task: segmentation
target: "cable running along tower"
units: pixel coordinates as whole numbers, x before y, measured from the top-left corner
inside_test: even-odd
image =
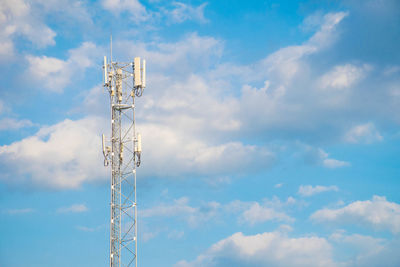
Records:
[[[141,96],[146,85],[145,68],[145,60],[141,61],[140,57],[135,57],[133,62],[121,63],[123,62],[113,62],[111,53],[110,61],[105,56],[103,68],[104,74],[104,86],[108,91],[110,98],[111,120],[111,138],[106,140],[104,133],[102,136],[102,144],[104,159],[104,166],[111,166],[111,195],[110,238],[110,267],[132,266],[137,267],[137,212],[136,189],[136,168],[140,166],[141,160],[141,134],[136,134],[135,127],[135,98]]]

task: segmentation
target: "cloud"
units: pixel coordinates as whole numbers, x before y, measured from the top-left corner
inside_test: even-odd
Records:
[[[110,11],[116,15],[118,16],[119,15],[124,12],[128,12],[132,15],[131,19],[136,22],[143,22],[149,19],[150,17],[145,7],[137,0],[103,0],[102,3],[103,8]]]
[[[241,174],[250,167],[255,171],[270,166],[274,161],[274,155],[266,148],[248,145],[244,145],[239,142],[220,143],[215,144],[209,143],[205,140],[179,129],[173,129],[174,124],[162,126],[155,124],[141,124],[138,128],[142,134],[143,148],[149,152],[144,152],[143,167],[142,173],[146,175],[153,175],[174,177],[181,176],[185,174],[207,175],[214,175]],[[187,122],[182,122],[181,127],[190,124],[190,120],[195,119],[189,117]]]
[[[93,66],[96,58],[99,57],[99,50],[94,43],[88,42],[83,42],[79,48],[69,50],[69,58],[66,60],[62,60],[57,58],[44,56],[37,56],[27,55],[26,59],[29,65],[28,74],[37,84],[39,86],[50,91],[59,93],[75,79],[82,77],[86,69]]]
[[[251,235],[247,236],[240,232],[226,238],[214,244],[204,253],[200,255],[192,262],[182,261],[178,262],[175,266],[180,267],[210,266],[216,267],[219,266],[314,266],[337,266],[332,259],[332,247],[326,239],[314,236],[294,238],[291,238],[280,232],[266,232],[261,234]]]
[[[367,144],[383,140],[383,138],[373,123],[369,122],[369,123],[357,125],[351,128],[345,135],[344,139],[346,142],[353,143],[367,143]]]
[[[35,45],[40,48],[55,44],[55,39],[56,33],[42,22],[41,18],[33,12],[31,4],[22,0],[3,0],[0,9],[0,22],[2,26],[0,30],[0,59],[8,58],[14,54],[14,45],[13,38],[18,35],[22,35]]]
[[[365,72],[372,68],[370,66],[366,65],[359,67],[350,64],[346,64],[342,66],[337,66],[329,72],[323,75],[320,79],[320,88],[325,89],[329,89],[342,90],[353,86],[361,79],[365,76]]]
[[[328,158],[329,154],[322,150],[323,149],[318,149],[319,160],[322,164],[324,167],[331,168],[338,168],[343,167],[350,166],[350,163],[345,161],[341,161],[336,159]]]
[[[336,209],[331,209],[325,208],[317,211],[310,216],[311,219],[317,222],[324,222],[338,224],[355,224],[364,226],[379,230],[388,230],[395,234],[400,233],[400,205],[396,203],[387,201],[385,197],[373,196],[372,200],[358,201],[353,202],[342,208]]]
[[[248,210],[244,211],[241,217],[241,220],[250,224],[251,225],[268,221],[283,221],[290,222],[294,221],[294,219],[282,212],[279,212],[269,207],[264,207],[262,206],[258,203],[253,203]]]
[[[220,204],[216,202],[211,202],[205,203],[197,207],[193,207],[189,205],[189,198],[184,197],[174,200],[172,204],[161,204],[157,206],[147,209],[143,209],[139,212],[141,217],[145,218],[152,217],[178,217],[182,218],[192,227],[196,227],[200,223],[208,221],[216,216],[218,211],[220,207]]]
[[[151,84],[148,84],[148,88],[156,89],[156,92],[161,92],[164,87],[158,87],[159,83],[170,88],[173,83],[180,81],[196,73],[203,72],[208,69],[213,67],[214,65],[222,55],[224,45],[223,41],[210,36],[201,36],[196,32],[186,34],[179,40],[175,42],[144,42],[118,41],[114,42],[115,51],[124,51],[123,58],[133,58],[138,55],[146,59],[150,68],[147,70],[158,75],[152,75]]]
[[[322,186],[318,185],[314,187],[310,185],[301,185],[299,188],[298,193],[299,195],[307,197],[320,193],[324,192],[333,191],[337,191],[339,190],[337,186]]]
[[[311,164],[317,164],[327,168],[332,168],[330,169],[345,167],[350,166],[350,163],[345,161],[337,160],[338,159],[329,158],[329,154],[327,153],[323,150],[319,148],[314,148],[306,145],[305,149],[306,151],[304,155],[305,157],[306,162],[310,163]]]
[[[66,207],[61,207],[57,209],[57,213],[80,213],[88,211],[88,208],[83,204],[73,204],[73,205]]]
[[[306,266],[363,266],[367,267],[372,266],[385,266],[396,267],[400,262],[400,258],[398,254],[398,249],[400,246],[400,241],[396,238],[392,240],[357,234],[347,234],[343,231],[337,231],[326,238],[313,235],[308,235],[301,237],[291,237],[287,234],[292,231],[291,227],[283,224],[277,231],[260,233],[253,235],[246,235],[240,232],[219,241],[213,245],[193,261],[182,260],[175,264],[176,267],[185,267],[208,266],[216,267],[221,266],[293,266],[297,267]],[[340,253],[344,249],[346,253]]]
[[[283,211],[286,207],[296,204],[296,200],[290,196],[286,201],[282,202],[276,197],[271,200],[265,199],[261,203],[257,202],[247,202],[235,200],[225,204],[213,201],[204,203],[200,205],[196,206],[189,205],[189,198],[184,197],[168,202],[172,204],[162,204],[146,209],[140,210],[140,216],[144,218],[157,217],[175,217],[182,218],[192,227],[196,227],[199,223],[212,220],[214,221],[227,216],[230,214],[237,216],[237,222],[240,224],[246,224],[253,225],[262,223],[267,221],[292,222],[295,220]]]
[[[336,13],[329,13],[325,15],[320,28],[312,37],[301,45],[284,47],[270,55],[262,61],[259,67],[263,67],[273,78],[278,79],[286,85],[296,74],[300,73],[303,66],[302,59],[309,55],[314,54],[324,49],[332,44],[336,38],[335,32],[337,25],[349,14],[345,12],[340,12]]]
[[[22,209],[11,209],[5,210],[5,214],[6,213],[10,215],[14,215],[27,214],[35,212],[35,210],[31,208],[24,208]]]
[[[328,237],[332,244],[341,249],[346,250],[345,262],[345,266],[396,266],[400,264],[400,257],[397,252],[400,245],[400,241],[397,237],[392,240],[357,234],[348,234],[344,231],[337,231]]]
[[[289,222],[294,222],[295,219],[286,214],[285,210],[288,206],[292,206],[296,204],[296,200],[290,196],[286,201],[281,201],[278,197],[274,197],[271,199],[264,199],[260,202],[252,201],[248,201],[248,202],[236,200],[229,203],[223,206],[224,211],[230,213],[239,214],[238,221],[241,224],[246,224],[253,225],[266,222],[266,221]]]
[[[105,179],[106,175],[106,169],[102,167],[101,140],[100,136],[102,121],[96,117],[88,117],[80,120],[72,121],[67,119],[55,125],[41,127],[39,131],[34,135],[8,145],[0,146],[0,154],[2,173],[0,176],[0,180],[8,184],[32,186],[39,188],[66,189],[78,188],[83,183],[89,181],[101,181]]]
[[[196,21],[200,23],[204,23],[208,22],[204,15],[204,10],[208,3],[204,3],[196,7],[180,2],[173,2],[174,9],[166,11],[166,14],[169,19],[172,23],[181,23],[188,20],[192,20]]]
[[[12,130],[16,130],[27,127],[30,127],[34,125],[30,120],[25,119],[21,120],[17,120],[12,118],[1,118],[0,121],[0,131]]]

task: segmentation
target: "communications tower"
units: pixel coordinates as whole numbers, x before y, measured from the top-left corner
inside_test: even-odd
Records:
[[[132,266],[137,267],[137,210],[136,187],[136,168],[140,166],[141,160],[141,134],[136,134],[135,127],[135,98],[141,96],[146,85],[145,68],[145,60],[141,61],[140,57],[135,57],[133,62],[114,62],[111,55],[109,62],[104,56],[104,86],[108,91],[110,99],[111,123],[111,138],[106,140],[104,133],[102,136],[102,144],[104,159],[104,166],[111,166],[111,199],[110,208],[111,212],[110,221],[110,267]]]

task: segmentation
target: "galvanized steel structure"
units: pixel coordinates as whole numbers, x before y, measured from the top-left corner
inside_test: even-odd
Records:
[[[109,62],[104,56],[104,86],[107,90],[110,97],[111,119],[111,138],[107,140],[103,137],[104,166],[111,166],[111,205],[110,209],[111,213],[110,220],[110,267],[133,266],[137,267],[137,210],[136,187],[136,168],[140,166],[141,154],[141,136],[135,132],[135,98],[142,96],[143,90],[145,86],[145,61],[142,62],[142,68],[140,58],[135,58],[133,62],[124,63],[112,61],[112,56]]]

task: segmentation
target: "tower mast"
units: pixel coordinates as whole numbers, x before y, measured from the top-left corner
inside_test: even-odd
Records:
[[[137,209],[136,186],[136,169],[140,166],[141,158],[141,135],[136,133],[135,124],[135,98],[142,96],[145,85],[145,60],[141,61],[139,57],[134,58],[134,62],[112,62],[112,55],[109,62],[104,56],[104,86],[108,91],[110,99],[111,127],[111,138],[107,141],[103,134],[103,144],[104,166],[111,166],[110,240],[110,267],[132,266],[137,267]]]

